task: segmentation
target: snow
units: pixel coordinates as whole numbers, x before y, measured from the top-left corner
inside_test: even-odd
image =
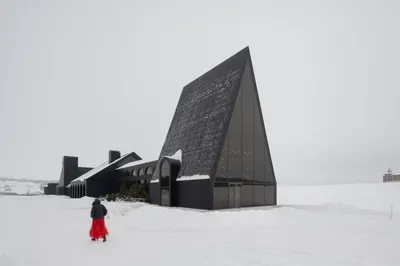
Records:
[[[130,155],[128,154],[121,156],[120,158],[111,163],[108,163],[108,160],[104,162],[98,166],[84,174],[80,176],[72,181],[70,182],[73,183],[78,182],[82,182],[87,179],[98,173],[106,168],[110,165],[114,164]]]
[[[176,153],[171,156],[166,156],[164,157],[180,161],[181,163],[182,161],[182,151],[180,150],[179,149]]]
[[[203,211],[180,208],[169,208],[139,203],[104,203],[109,210],[109,217],[105,218],[110,235],[106,243],[89,241],[88,234],[91,221],[89,215],[92,199],[86,197],[81,199],[72,199],[62,196],[37,196],[33,197],[11,196],[0,196],[1,217],[0,222],[0,265],[25,266],[47,266],[94,265],[98,266],[153,265],[199,266],[210,265],[294,265],[298,266],[331,265],[349,266],[353,265],[394,266],[400,265],[400,254],[398,250],[400,235],[400,184],[396,183],[363,184],[328,186],[296,187],[278,186],[278,206],[216,211]],[[391,207],[393,211],[392,219],[390,213]]]
[[[179,150],[175,152],[176,153],[170,156],[164,156],[164,158],[168,158],[180,161],[181,163],[182,161],[182,152],[183,151]],[[158,177],[157,179],[154,179],[149,182],[151,183],[158,183],[159,181]],[[177,180],[178,182],[178,179]]]
[[[131,162],[124,165],[118,168],[117,170],[123,169],[137,165],[148,163],[153,161],[155,160],[140,160],[132,162]]]
[[[209,179],[211,178],[207,175],[194,175],[192,176],[183,176],[176,179],[178,181],[183,181],[200,180]]]
[[[32,182],[27,181],[7,180],[0,180],[0,194],[17,195],[30,195],[43,194],[43,184]]]

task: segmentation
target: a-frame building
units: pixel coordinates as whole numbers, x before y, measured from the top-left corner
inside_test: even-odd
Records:
[[[249,48],[247,47],[184,87],[162,149],[159,158],[150,187],[150,197],[151,203],[167,206],[174,206],[205,209],[216,209],[272,205],[277,205],[276,181],[261,108]]]

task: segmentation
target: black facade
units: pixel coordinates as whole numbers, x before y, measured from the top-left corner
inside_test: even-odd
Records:
[[[120,151],[109,151],[108,160],[95,168],[78,167],[78,157],[64,157],[62,171],[56,193],[60,195],[68,195],[73,198],[79,198],[84,196],[98,197],[117,192],[122,184],[141,184],[149,193],[149,203],[163,206],[192,208],[209,210],[244,207],[277,205],[277,185],[268,142],[249,48],[247,47],[187,85],[183,89],[164,143],[157,160],[144,162],[134,151],[121,157]]]
[[[48,183],[44,188],[44,194],[47,195],[56,195],[57,193],[56,189],[58,184],[59,183]]]
[[[204,209],[218,209],[257,206],[277,205],[276,182],[262,113],[249,49],[246,48],[184,87],[162,149],[159,158],[150,186],[151,202],[158,205],[186,207]],[[174,155],[179,149],[182,153],[182,160],[177,163],[170,162],[169,168],[174,164],[178,164],[179,171],[174,174],[170,173],[167,184],[163,172],[164,157]]]
[[[71,189],[71,197],[75,198],[79,198],[84,196],[93,197],[100,197],[109,194],[117,192],[116,188],[118,183],[117,179],[119,176],[117,169],[126,164],[132,162],[137,161],[142,159],[134,151],[121,157],[119,152],[114,151],[110,151],[108,160],[102,164],[97,167],[86,173],[86,176],[81,174],[80,178],[76,179],[71,182],[69,186]]]
[[[70,183],[71,181],[93,169],[94,168],[86,167],[79,167],[78,164],[78,157],[68,156],[64,156],[62,162],[62,168],[60,177],[58,185],[56,187],[56,194],[59,195],[68,195],[68,191],[66,188]]]

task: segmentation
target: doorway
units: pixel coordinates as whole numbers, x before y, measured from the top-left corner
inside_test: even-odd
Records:
[[[239,183],[230,183],[229,186],[229,208],[240,208],[241,204],[241,184]]]
[[[178,206],[179,199],[178,198],[178,185],[176,179],[179,172],[180,168],[179,162],[172,162],[169,160],[163,160],[160,167],[160,206],[169,206],[174,207]]]

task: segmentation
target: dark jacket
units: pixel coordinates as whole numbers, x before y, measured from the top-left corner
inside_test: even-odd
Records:
[[[105,206],[101,204],[100,200],[96,198],[92,204],[91,214],[91,218],[95,220],[99,219],[103,219],[107,214],[108,212]]]

